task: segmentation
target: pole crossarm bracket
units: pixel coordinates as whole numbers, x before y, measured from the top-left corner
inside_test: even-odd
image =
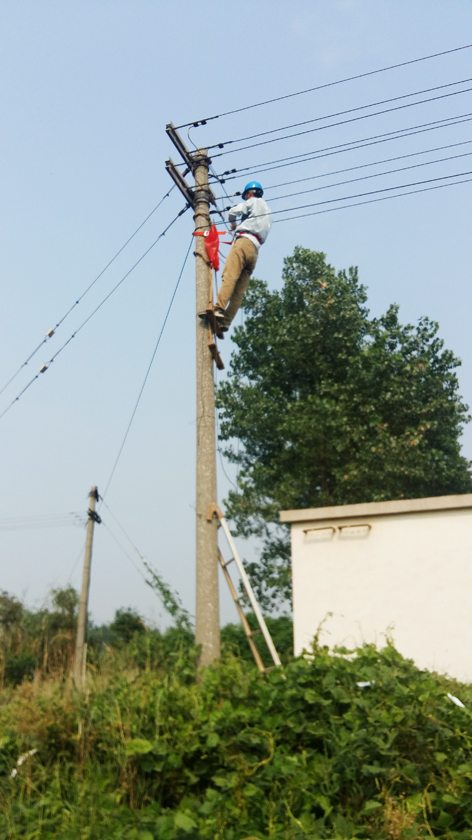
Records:
[[[187,170],[184,174],[188,172],[194,174],[197,167],[203,163],[208,167],[212,163],[207,154],[198,149],[193,153],[188,149],[171,121],[166,127],[166,132],[185,163]],[[187,185],[184,176],[177,168],[170,158],[166,163],[166,168],[174,182],[183,194],[190,206],[194,207],[195,203],[195,193],[193,189]],[[204,199],[217,208],[216,198],[212,190],[207,183],[204,190],[200,189],[200,196],[204,192]]]
[[[204,162],[207,167],[211,164],[211,160],[206,153],[202,154],[198,149],[193,153],[188,150],[183,140],[171,121],[166,127],[166,132],[185,163],[188,171],[194,173],[197,166]],[[210,202],[216,207],[216,202],[214,194],[210,187],[206,188]],[[179,174],[183,181],[183,176]]]
[[[215,515],[219,519],[223,519],[223,515],[219,507],[216,503],[213,503],[208,506],[206,516],[207,521],[210,522]]]
[[[166,132],[172,142],[181,156],[188,168],[193,174],[195,165],[191,152],[187,148],[183,140],[172,122],[166,125]]]
[[[195,206],[195,193],[192,187],[188,185],[183,176],[177,168],[173,161],[169,158],[165,164],[166,169],[175,184],[183,195],[188,205],[194,208]]]

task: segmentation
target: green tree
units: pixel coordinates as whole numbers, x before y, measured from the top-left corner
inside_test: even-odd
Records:
[[[146,633],[146,627],[142,618],[135,610],[128,608],[120,608],[115,613],[114,620],[110,625],[110,629],[113,635],[123,643],[127,643],[137,634],[142,634]]]
[[[232,356],[228,378],[220,386],[216,397],[221,419],[220,438],[229,443],[224,454],[239,466],[237,489],[228,495],[228,512],[241,536],[257,535],[263,542],[261,562],[248,567],[265,607],[290,595],[288,533],[277,525],[279,510],[470,492],[472,488],[470,465],[461,454],[459,440],[468,411],[459,394],[455,369],[460,363],[438,336],[438,324],[425,317],[416,326],[399,324],[398,307],[393,304],[382,318],[369,318],[365,288],[359,282],[356,269],[337,272],[327,262],[324,254],[297,247],[284,264],[282,290],[270,291],[265,281],[253,280],[244,302],[246,321],[233,334],[237,349]]]

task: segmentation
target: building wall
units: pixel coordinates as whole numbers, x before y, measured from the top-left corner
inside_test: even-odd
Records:
[[[392,637],[397,648],[403,655],[414,660],[419,667],[450,674],[460,680],[472,682],[472,513],[470,509],[433,511],[303,522],[292,523],[292,552],[295,653],[300,654],[304,648],[309,649],[311,641],[322,621],[320,641],[330,646],[343,645],[349,648],[369,641],[384,646],[386,633]]]

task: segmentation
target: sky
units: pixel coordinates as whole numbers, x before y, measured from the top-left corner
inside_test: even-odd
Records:
[[[80,586],[85,532],[83,523],[91,485],[106,489],[192,237],[192,213],[183,214],[82,328],[84,322],[183,208],[183,198],[175,189],[75,307],[75,303],[172,186],[164,161],[179,158],[164,129],[169,120],[179,125],[472,43],[472,2],[463,0],[295,0],[290,6],[277,0],[169,4],[139,0],[3,1],[0,5],[0,98],[3,121],[0,162],[3,200],[0,209],[2,299],[0,329],[0,389],[22,368],[0,397],[0,415],[71,336],[77,333],[51,364],[0,419],[0,504],[1,588],[24,599],[30,607],[41,607],[51,587]],[[472,113],[471,48],[463,50],[215,119],[203,127],[180,131],[188,146],[217,144],[308,120],[310,133],[237,152],[237,147],[282,136],[278,133],[213,151],[214,170],[246,169],[224,185],[230,196],[253,177],[262,182],[273,211],[338,198],[342,200],[297,212],[330,211],[293,220],[295,213],[282,212],[260,254],[256,275],[279,289],[283,262],[297,244],[324,252],[336,270],[357,265],[372,315],[381,315],[391,303],[399,304],[401,321],[415,324],[424,314],[440,323],[440,337],[463,362],[458,372],[462,397],[472,405],[471,260],[470,212],[472,167]],[[100,511],[103,522],[95,531],[89,611],[97,623],[111,620],[116,608],[131,607],[162,628],[168,621],[155,594],[144,582],[139,554],[147,558],[179,594],[188,611],[195,612],[195,296],[194,263],[190,255],[141,400]],[[371,191],[442,178],[449,177],[466,183],[333,211],[333,207],[377,198],[388,193],[350,198]],[[453,92],[453,96],[334,126],[328,124]],[[218,459],[218,501],[223,504],[235,471]],[[317,159],[271,170],[268,161],[316,151]],[[221,586],[221,621],[237,620],[223,580]],[[405,99],[334,118],[322,117],[401,96]],[[370,146],[327,154],[320,150],[362,140]],[[73,306],[70,313],[27,365],[23,363]],[[462,438],[464,455],[472,459],[472,428]],[[404,129],[405,136],[374,143],[370,138]],[[446,120],[452,124],[425,131],[413,127]],[[228,368],[232,342],[229,337],[220,350]],[[313,187],[326,187],[303,196],[277,198]],[[374,174],[373,178],[327,188],[337,182]],[[295,186],[276,186],[303,177],[314,179]],[[393,174],[391,170],[420,163],[424,165]],[[416,93],[445,85],[450,87],[425,94]]]

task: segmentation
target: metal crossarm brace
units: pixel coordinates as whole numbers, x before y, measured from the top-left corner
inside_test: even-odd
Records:
[[[260,628],[260,631],[263,635],[275,666],[281,666],[281,661],[270,634],[240,557],[238,553],[232,536],[226,520],[217,504],[214,504],[209,507],[206,518],[210,521],[214,514],[217,516],[225,534],[227,541],[232,552],[232,559],[236,563],[243,585]],[[241,619],[247,636],[254,654],[254,644],[252,641],[252,637],[256,631],[251,632],[249,627],[249,635],[246,628],[247,620],[244,616],[244,621]],[[229,574],[226,569],[226,566],[220,552],[220,561],[228,581]],[[266,672],[270,669],[261,668],[262,663],[255,656],[257,665],[262,672]],[[234,591],[234,586],[230,585],[230,590]],[[242,610],[238,609],[241,617]],[[237,599],[235,599],[237,607],[238,607]]]
[[[166,127],[166,132],[190,171],[193,172],[195,165],[191,153],[187,148],[182,138],[171,121]]]
[[[194,208],[195,202],[195,191],[188,185],[183,176],[177,168],[173,161],[169,158],[165,165],[167,171],[174,182],[183,195],[186,200],[188,205]]]
[[[183,140],[171,121],[166,127],[166,132],[185,163],[189,172],[194,174],[196,165],[194,156],[187,148]],[[166,168],[176,184],[183,194],[190,206],[194,207],[194,194],[192,189],[186,183],[183,176],[177,169],[175,165],[170,158],[166,163]],[[215,207],[217,207],[215,195],[209,186],[207,186],[208,200]],[[193,197],[191,201],[188,194],[192,194]],[[212,162],[208,157],[208,165]]]

